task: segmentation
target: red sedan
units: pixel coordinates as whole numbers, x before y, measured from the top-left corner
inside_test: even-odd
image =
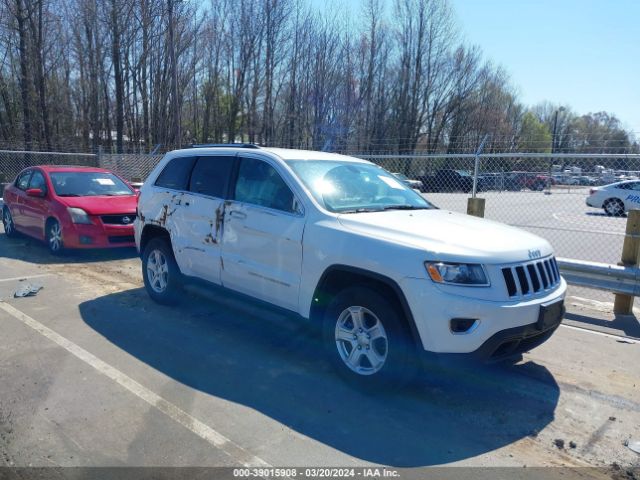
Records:
[[[133,224],[136,215],[137,193],[122,179],[108,170],[86,167],[37,166],[25,169],[17,177],[14,183],[5,188],[2,216],[5,233],[10,236],[20,232],[46,242],[52,254],[58,253],[64,248],[98,248],[135,246]]]

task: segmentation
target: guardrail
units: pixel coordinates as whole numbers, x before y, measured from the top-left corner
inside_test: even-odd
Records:
[[[585,287],[604,290],[616,293],[633,296],[640,296],[640,268],[633,266],[625,266],[611,265],[602,263],[562,258],[556,258],[557,262],[562,275],[569,284]]]

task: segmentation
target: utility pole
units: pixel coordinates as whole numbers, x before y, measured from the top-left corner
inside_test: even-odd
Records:
[[[556,153],[556,143],[557,123],[559,111],[560,113],[566,109],[562,106],[557,109],[556,110],[554,114],[554,120],[552,138],[552,145],[551,152],[552,154]]]
[[[168,12],[168,24],[169,43],[171,66],[172,71],[171,72],[172,77],[171,82],[172,106],[172,117],[174,129],[174,139],[176,148],[181,148],[181,118],[178,99],[178,77],[176,60],[174,22],[174,0],[167,0]]]

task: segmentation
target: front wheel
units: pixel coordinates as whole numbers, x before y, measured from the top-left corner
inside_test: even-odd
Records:
[[[54,255],[60,255],[63,250],[63,237],[62,228],[60,224],[57,220],[52,220],[48,222],[46,230],[46,239],[48,248],[50,253]]]
[[[181,274],[169,242],[162,238],[154,238],[148,243],[143,252],[142,265],[144,285],[150,297],[159,304],[171,305],[177,303],[181,289]]]
[[[3,215],[2,220],[5,234],[9,237],[14,237],[16,234],[15,225],[8,207],[6,205],[3,209]]]
[[[417,363],[415,351],[402,314],[397,307],[373,289],[362,287],[351,287],[342,291],[335,296],[326,310],[323,326],[323,338],[330,361],[341,376],[351,383],[365,389],[402,386],[408,382],[415,372]]]

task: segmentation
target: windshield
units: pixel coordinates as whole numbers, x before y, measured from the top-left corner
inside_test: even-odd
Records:
[[[343,213],[352,213],[370,211],[379,211],[395,209],[429,209],[435,207],[413,190],[408,187],[387,171],[375,165],[364,163],[332,161],[324,160],[312,161],[290,160],[288,164],[311,192],[315,198],[323,207],[332,212]]]
[[[56,194],[61,197],[92,196],[114,196],[133,195],[136,193],[130,189],[128,185],[115,175],[111,173],[99,172],[78,172],[67,171],[63,172],[53,172],[49,174]]]

